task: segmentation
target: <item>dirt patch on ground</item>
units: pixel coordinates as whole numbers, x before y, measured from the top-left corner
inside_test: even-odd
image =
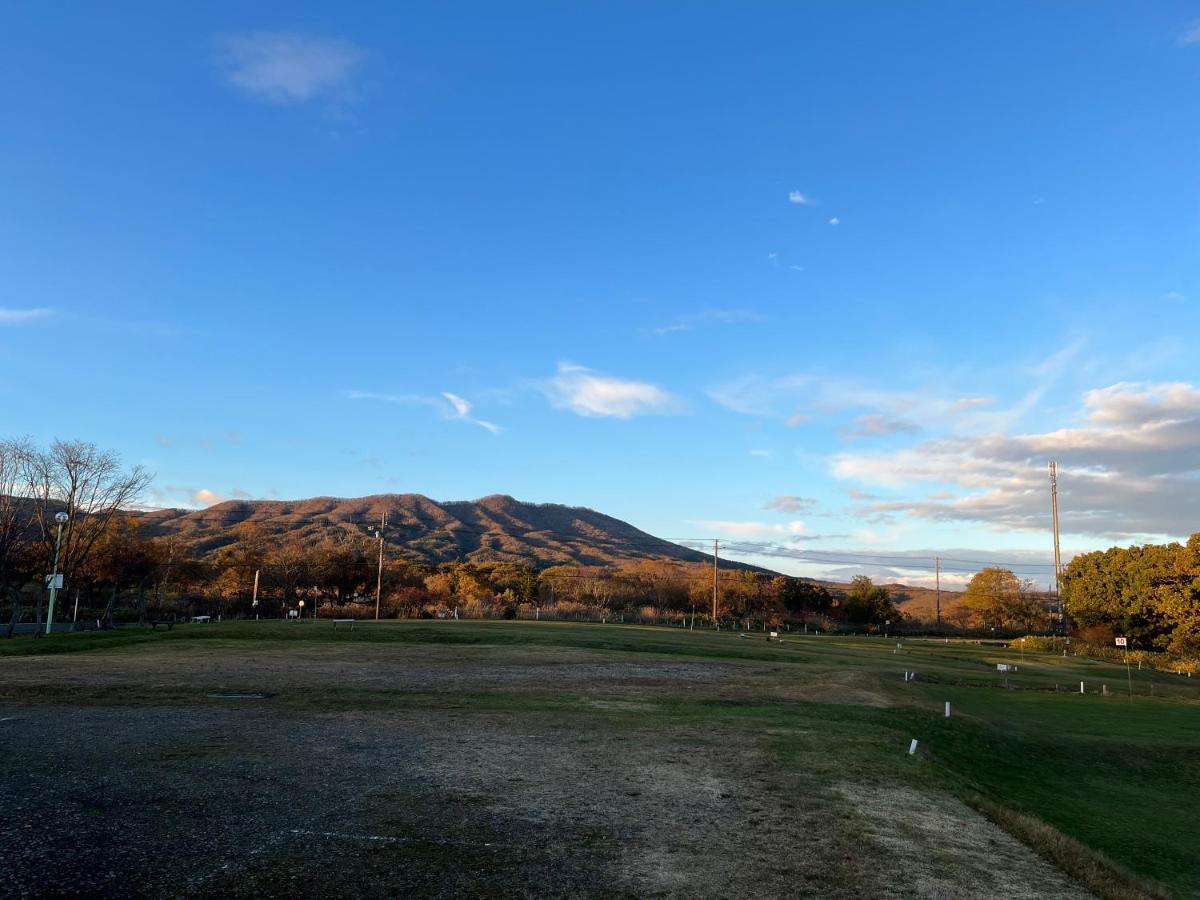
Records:
[[[841,784],[836,789],[862,820],[863,836],[891,861],[888,879],[879,885],[877,896],[945,898],[962,897],[964,886],[969,886],[969,896],[1035,900],[1046,897],[1082,900],[1092,896],[1028,848],[952,796],[935,792],[919,792],[906,788]]]
[[[934,797],[899,795],[873,807],[850,786],[837,791],[779,763],[773,743],[800,730],[699,715],[663,716],[660,709],[696,700],[736,709],[738,700],[810,700],[823,693],[869,691],[868,682],[827,677],[806,667],[641,660],[580,651],[364,647],[221,647],[78,655],[0,664],[5,700],[0,706],[0,785],[6,808],[0,823],[1,895],[216,896],[809,896],[814,898],[1081,895],[1034,857],[970,811]],[[945,810],[893,836],[886,824],[905,807]],[[352,690],[318,706],[288,705],[289,696],[325,697],[331,687]],[[71,693],[97,690],[129,702],[74,704]],[[234,689],[276,694],[261,700],[209,698]],[[356,707],[354,689],[384,697],[366,707]],[[998,864],[981,855],[993,839],[1002,854]],[[403,703],[404,691],[421,692],[422,703]]]

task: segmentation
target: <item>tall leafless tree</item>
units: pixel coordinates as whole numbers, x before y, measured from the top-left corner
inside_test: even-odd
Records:
[[[36,524],[47,566],[53,557],[57,526],[53,520],[57,512],[64,511],[70,516],[63,532],[59,561],[59,570],[68,584],[75,572],[85,565],[97,542],[121,510],[133,504],[148,485],[151,477],[140,465],[126,469],[114,452],[101,450],[92,442],[55,440],[48,450],[32,452],[28,459],[28,481]]]

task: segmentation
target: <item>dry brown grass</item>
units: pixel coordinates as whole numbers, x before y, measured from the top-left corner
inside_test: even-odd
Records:
[[[1163,900],[1172,896],[1170,891],[1160,884],[1136,876],[1108,858],[1103,854],[1064,834],[1045,822],[978,797],[968,797],[967,802],[997,825],[1079,882],[1103,900]]]

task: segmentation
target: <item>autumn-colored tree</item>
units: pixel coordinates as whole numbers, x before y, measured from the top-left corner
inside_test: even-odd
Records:
[[[310,550],[298,541],[292,540],[280,540],[271,545],[263,561],[263,572],[269,583],[278,589],[285,608],[293,606],[305,588],[312,585],[314,581],[313,557]]]
[[[1179,653],[1200,653],[1200,532],[1191,536],[1186,546],[1174,553],[1174,564],[1171,576],[1158,590],[1158,603],[1162,617],[1170,629],[1165,636],[1167,649]]]
[[[815,614],[824,614],[830,610],[833,598],[831,593],[823,585],[807,579],[781,576],[775,579],[776,589],[781,604],[788,613],[799,616]]]
[[[982,623],[997,627],[1033,630],[1046,626],[1048,620],[1047,614],[1032,592],[1032,583],[1022,580],[1010,570],[1002,567],[988,567],[975,574],[967,585],[963,603],[976,613]]]
[[[1181,616],[1187,617],[1188,584],[1193,577],[1187,549],[1176,543],[1116,548],[1077,555],[1068,564],[1063,580],[1063,595],[1068,615],[1076,626],[1104,625],[1144,646],[1168,647]]]
[[[357,536],[341,539],[327,538],[310,551],[310,577],[321,591],[331,596],[339,603],[346,603],[354,594],[363,590],[372,584],[377,575],[377,548]]]
[[[146,619],[146,590],[158,571],[159,563],[156,545],[143,534],[141,524],[128,518],[120,517],[109,520],[97,536],[84,562],[76,567],[76,580],[89,588],[108,588],[109,596],[101,618],[111,623],[120,591],[129,586],[136,590],[136,605],[140,623]]]
[[[855,623],[881,625],[888,620],[897,621],[901,615],[894,605],[889,592],[884,586],[875,585],[870,577],[862,575],[852,578],[851,586],[842,599],[841,608],[847,620]]]
[[[677,564],[663,560],[643,560],[635,563],[627,569],[627,576],[643,602],[649,602],[659,614],[668,609],[682,610],[689,605],[688,593],[683,570]]]
[[[251,596],[255,573],[262,569],[269,547],[267,536],[257,524],[245,521],[234,528],[235,540],[217,552],[213,560],[213,567],[217,573],[211,588],[224,602],[244,601]]]

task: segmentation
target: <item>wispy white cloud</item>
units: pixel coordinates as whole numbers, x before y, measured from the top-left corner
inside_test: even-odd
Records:
[[[747,453],[751,456],[761,458],[768,458],[774,456],[774,451],[766,449],[750,449]]]
[[[683,411],[683,403],[668,391],[651,383],[611,377],[572,363],[564,362],[559,364],[557,373],[537,385],[554,407],[569,410],[585,417],[610,417],[624,419],[639,415],[668,415]]]
[[[26,324],[37,320],[46,318],[54,314],[54,310],[47,308],[16,308],[0,307],[0,325],[15,325]]]
[[[815,377],[803,374],[774,377],[748,373],[707,390],[708,395],[713,401],[729,410],[746,415],[769,417],[780,414],[780,409],[785,406],[793,411],[798,403],[807,400],[813,390]]]
[[[832,217],[828,220],[828,224],[832,226],[840,226],[841,222],[840,218],[836,217]]]
[[[430,407],[443,418],[452,421],[461,421],[478,426],[494,434],[500,434],[503,429],[493,422],[473,417],[471,413],[473,406],[469,401],[459,395],[449,392],[443,392],[438,396],[414,394],[393,394],[354,390],[344,392],[348,400],[366,400],[406,406],[418,405]]]
[[[696,313],[680,316],[672,323],[652,329],[652,333],[657,336],[663,336],[668,334],[691,330],[701,325],[715,323],[725,323],[759,322],[764,320],[764,316],[754,310],[746,309],[732,309],[710,308]]]
[[[1010,427],[1030,411],[1048,386],[1060,375],[1056,373],[1026,373],[1040,383],[1012,407],[991,410],[994,397],[950,391],[941,385],[934,385],[897,388],[837,377],[830,377],[802,372],[777,376],[752,373],[735,377],[708,389],[708,396],[719,405],[744,415],[781,420],[791,428],[818,417],[860,410],[864,413],[855,424],[843,428],[843,436],[864,437],[913,431],[908,425],[919,425],[927,430],[936,430],[936,426],[968,431]]]
[[[788,195],[788,202],[797,205],[812,205],[813,201],[812,198],[798,190],[791,190]]]
[[[844,438],[852,440],[864,438],[889,436],[901,434],[915,434],[921,432],[922,428],[914,423],[899,419],[890,419],[882,415],[872,414],[857,417],[851,424],[842,428],[841,432]]]
[[[449,402],[453,410],[451,418],[465,421],[477,425],[494,434],[499,434],[502,429],[494,423],[489,421],[471,417],[472,403],[457,395],[449,392],[443,392],[442,396]]]
[[[1195,20],[1181,32],[1177,39],[1177,43],[1182,46],[1196,45],[1200,44],[1200,20]]]
[[[346,39],[314,37],[291,32],[251,32],[223,36],[218,41],[218,60],[229,83],[254,98],[277,104],[301,103],[318,98],[332,99],[346,96],[351,78],[364,59],[364,51]]]

